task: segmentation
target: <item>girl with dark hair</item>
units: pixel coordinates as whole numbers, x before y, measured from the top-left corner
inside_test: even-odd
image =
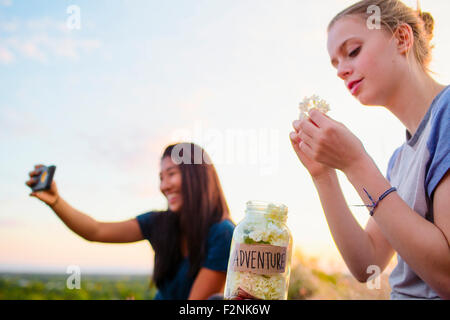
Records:
[[[230,218],[229,209],[223,193],[217,173],[209,157],[201,147],[191,143],[182,143],[166,147],[161,158],[160,189],[168,201],[168,209],[164,211],[153,211],[145,213],[127,221],[110,223],[97,221],[70,206],[59,194],[54,180],[49,190],[36,192],[29,194],[46,203],[70,229],[88,241],[112,243],[123,243],[140,241],[145,239],[149,241],[155,253],[153,279],[158,289],[155,299],[183,300],[188,299],[205,299],[223,291],[234,224]],[[36,183],[35,178],[39,164],[29,174],[31,178],[25,183],[30,186]]]

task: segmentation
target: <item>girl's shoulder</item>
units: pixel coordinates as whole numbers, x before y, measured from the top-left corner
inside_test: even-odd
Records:
[[[443,136],[448,137],[448,130],[450,127],[450,85],[443,89],[439,94],[434,100],[432,105],[431,120],[430,118],[432,131],[430,135],[431,140],[434,141]]]
[[[234,231],[235,225],[230,219],[224,219],[212,225],[211,226],[209,231],[210,235],[213,234]]]
[[[209,245],[214,244],[218,245],[221,243],[226,243],[230,242],[233,235],[234,230],[235,226],[233,222],[229,219],[225,219],[211,225],[211,226],[208,233],[208,239],[207,241]]]
[[[425,184],[427,193],[430,198],[438,184],[450,168],[450,86],[448,86],[435,98],[429,132],[426,145],[427,146],[426,161]]]

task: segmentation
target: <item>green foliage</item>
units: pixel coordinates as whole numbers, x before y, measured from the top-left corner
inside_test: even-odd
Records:
[[[336,285],[337,283],[337,279],[338,275],[328,274],[320,270],[312,270],[313,275],[314,275],[319,279],[324,282],[327,282],[333,285]]]
[[[0,300],[123,300],[127,299],[144,300],[152,299],[156,293],[156,288],[148,276],[143,275],[123,276],[81,275],[80,289],[69,289],[66,284],[69,275],[63,274],[48,275],[46,274],[0,274]]]
[[[262,241],[256,241],[251,238],[247,236],[245,236],[244,239],[244,243],[247,244],[269,244],[271,243],[266,241],[260,240]]]

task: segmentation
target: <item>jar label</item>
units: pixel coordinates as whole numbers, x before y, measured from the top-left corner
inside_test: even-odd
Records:
[[[287,248],[285,247],[262,244],[252,244],[236,243],[235,248],[232,254],[231,267],[232,271],[249,272],[247,271],[258,274],[265,274],[284,273],[286,266],[286,256]]]

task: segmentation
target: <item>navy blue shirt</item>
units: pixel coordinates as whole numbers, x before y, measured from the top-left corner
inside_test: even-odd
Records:
[[[227,272],[228,260],[233,232],[235,226],[233,222],[229,220],[224,220],[214,224],[210,228],[208,234],[206,250],[206,256],[202,267],[217,271]],[[189,296],[195,278],[188,276],[189,267],[190,265],[188,257],[185,257],[179,264],[177,271],[174,277],[165,281],[158,289],[155,300],[186,300]],[[153,224],[155,216],[155,212],[147,212],[136,217],[143,235],[152,245],[152,236],[151,231],[154,226]]]

